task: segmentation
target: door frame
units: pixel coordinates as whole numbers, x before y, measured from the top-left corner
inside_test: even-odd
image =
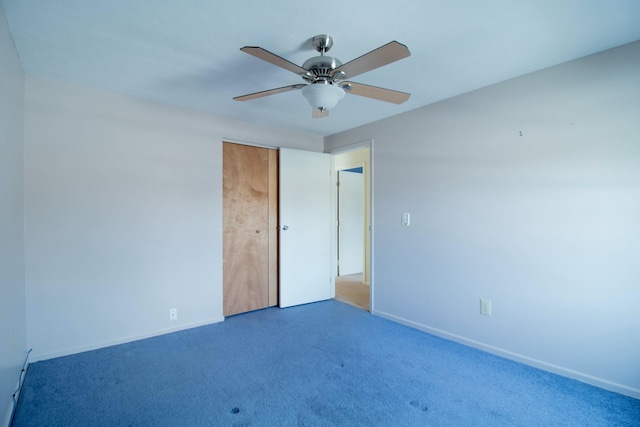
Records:
[[[369,232],[369,253],[368,257],[369,273],[370,299],[369,305],[370,309],[370,314],[374,312],[374,256],[374,198],[374,181],[373,176],[374,166],[373,162],[374,154],[374,139],[369,139],[326,151],[332,155],[332,160],[335,160],[334,156],[338,154],[342,154],[353,151],[369,148],[369,169],[368,178],[369,192],[368,190],[369,201],[368,205],[370,217],[369,226],[365,228],[365,232]],[[333,185],[332,188],[332,217],[333,224],[335,224],[332,240],[332,271],[337,274],[337,219],[337,185]],[[333,179],[334,183],[337,183],[337,175],[334,161],[332,169],[334,174]],[[335,285],[334,287],[334,298],[335,296]]]

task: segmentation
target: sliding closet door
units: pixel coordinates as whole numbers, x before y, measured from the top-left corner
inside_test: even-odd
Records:
[[[277,304],[277,232],[276,228],[277,212],[277,152],[273,150],[224,142],[223,148],[223,314],[227,316],[263,308]]]

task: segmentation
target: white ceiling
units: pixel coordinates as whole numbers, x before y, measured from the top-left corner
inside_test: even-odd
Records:
[[[640,39],[640,0],[349,0],[339,3],[283,0],[239,0],[233,1],[173,0],[1,0],[25,73],[231,117],[322,135],[329,135],[511,78]],[[299,90],[245,102],[232,101],[235,96],[303,82],[299,76],[239,51],[245,45],[260,46],[299,65],[316,53],[310,43],[311,36],[327,33],[335,39],[330,54],[345,63],[394,39],[408,46],[413,56],[359,76],[353,81],[411,93],[411,99],[401,106],[348,94],[325,119],[311,119],[311,109]]]

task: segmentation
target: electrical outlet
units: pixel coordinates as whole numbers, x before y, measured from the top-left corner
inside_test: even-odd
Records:
[[[410,224],[410,213],[402,213],[401,216],[401,225],[404,226],[409,226]]]
[[[480,299],[480,314],[483,315],[490,316],[492,315],[491,310],[491,302],[490,300]]]
[[[170,309],[169,319],[172,321],[175,320],[177,320],[177,308],[172,308],[174,309]]]

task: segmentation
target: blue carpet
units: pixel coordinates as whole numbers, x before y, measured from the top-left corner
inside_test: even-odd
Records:
[[[285,309],[272,308],[230,317],[225,322],[80,354],[34,363],[29,367],[12,426],[336,426],[640,426],[640,401],[498,357],[409,328],[334,300]]]

